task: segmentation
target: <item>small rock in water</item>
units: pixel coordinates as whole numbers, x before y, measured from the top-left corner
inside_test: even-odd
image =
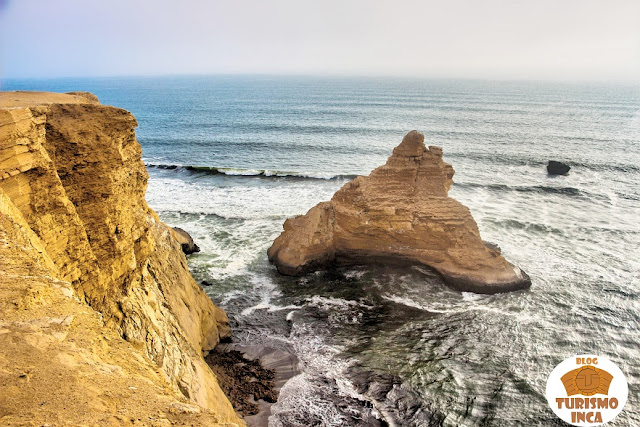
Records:
[[[551,160],[548,162],[547,169],[548,173],[552,175],[567,175],[571,168],[568,165],[557,161]]]
[[[188,255],[193,253],[200,252],[200,248],[195,244],[191,236],[184,230],[175,226],[173,229],[175,232],[176,238],[181,245],[184,253]]]

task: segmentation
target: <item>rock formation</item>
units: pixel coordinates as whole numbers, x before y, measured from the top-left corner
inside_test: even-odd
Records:
[[[189,254],[200,252],[200,248],[194,242],[193,238],[183,229],[178,227],[173,227],[174,234],[174,238],[179,242],[184,253],[188,255]]]
[[[558,161],[550,160],[547,166],[547,170],[550,175],[567,175],[571,168],[571,167],[563,163]]]
[[[66,94],[7,92],[0,94],[0,342],[0,425],[42,425],[46,424],[93,425],[136,423],[147,425],[243,425],[220,388],[202,355],[231,333],[227,317],[192,279],[180,246],[171,229],[162,223],[144,200],[148,175],[141,159],[141,148],[135,137],[136,120],[128,111],[100,104],[94,95],[80,92]]]
[[[348,183],[335,193],[331,201],[318,204],[305,215],[286,220],[283,232],[268,250],[269,259],[275,264],[279,272],[286,275],[301,275],[333,264],[392,263],[420,263],[435,269],[451,287],[461,290],[482,293],[504,292],[530,287],[530,279],[523,271],[506,261],[497,250],[487,247],[480,237],[477,225],[466,207],[448,196],[454,173],[453,167],[442,160],[442,149],[434,146],[425,147],[423,134],[413,130],[404,137],[384,166],[377,168],[367,177],[360,176]]]

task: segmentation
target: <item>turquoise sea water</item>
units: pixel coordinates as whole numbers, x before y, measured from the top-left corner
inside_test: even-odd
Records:
[[[640,297],[640,87],[629,85],[387,79],[216,76],[202,77],[84,79],[2,81],[2,90],[92,91],[105,103],[131,110],[139,120],[138,136],[151,177],[146,199],[166,223],[189,230],[203,251],[188,258],[195,277],[210,284],[205,289],[230,315],[238,343],[269,346],[294,352],[301,361],[302,374],[289,380],[273,410],[270,425],[379,425],[458,425],[465,426],[562,425],[548,407],[544,395],[546,378],[556,364],[573,354],[592,353],[608,356],[623,370],[631,388],[626,408],[612,426],[640,425],[639,388]],[[303,213],[331,195],[354,175],[365,174],[385,161],[405,133],[415,128],[425,133],[426,144],[443,146],[445,159],[456,169],[451,195],[470,207],[484,239],[498,244],[506,257],[529,273],[534,281],[530,291],[488,296],[454,292],[429,271],[421,268],[356,267],[295,278],[280,277],[266,259],[266,251],[287,217]],[[565,177],[548,177],[544,166],[550,158],[569,162],[573,170]]]

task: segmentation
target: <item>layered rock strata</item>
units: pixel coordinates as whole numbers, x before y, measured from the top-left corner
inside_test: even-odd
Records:
[[[531,283],[527,274],[504,259],[498,250],[487,247],[483,241],[469,209],[448,195],[454,173],[453,167],[442,160],[442,149],[434,146],[425,147],[423,134],[413,130],[405,136],[401,144],[394,149],[386,164],[372,171],[370,175],[358,177],[338,190],[329,202],[323,202],[312,208],[307,214],[286,220],[283,232],[268,250],[269,259],[275,264],[279,272],[286,275],[300,275],[335,264],[392,263],[418,263],[431,267],[439,273],[448,285],[459,290],[481,293],[496,293],[528,288]]]
[[[147,424],[244,425],[219,387],[215,377],[203,359],[203,352],[213,349],[220,339],[231,335],[226,313],[215,306],[189,273],[186,260],[172,230],[161,222],[144,200],[148,176],[141,158],[141,149],[135,137],[136,120],[128,111],[100,104],[94,95],[86,93],[57,94],[24,92],[0,92],[0,341],[0,425],[57,423],[78,424],[140,422]]]

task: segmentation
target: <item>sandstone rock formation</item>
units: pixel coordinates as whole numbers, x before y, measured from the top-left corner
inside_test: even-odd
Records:
[[[231,336],[226,314],[212,303],[189,273],[184,254],[171,229],[162,223],[144,200],[148,174],[141,160],[141,149],[135,137],[136,119],[127,111],[100,104],[94,95],[86,93],[58,94],[23,92],[0,92],[0,341],[0,425],[39,425],[48,424],[93,425],[139,423],[146,425],[243,425],[203,359],[203,351],[211,350],[222,338]]]
[[[200,249],[197,244],[195,244],[193,239],[184,229],[177,227],[173,227],[174,234],[174,238],[179,242],[184,253],[188,255],[189,254],[200,252]]]
[[[341,188],[329,202],[323,202],[314,207],[305,215],[289,219],[284,224],[284,231],[268,250],[269,259],[275,264],[279,272],[286,275],[301,275],[332,264],[391,263],[420,263],[435,269],[450,286],[460,290],[481,293],[505,292],[530,287],[530,279],[525,273],[505,260],[498,250],[487,247],[480,237],[477,225],[466,207],[448,196],[454,173],[453,168],[442,160],[442,149],[434,146],[425,147],[423,134],[413,131],[405,136],[401,144],[394,149],[386,164],[372,171],[370,175],[358,177]]]

